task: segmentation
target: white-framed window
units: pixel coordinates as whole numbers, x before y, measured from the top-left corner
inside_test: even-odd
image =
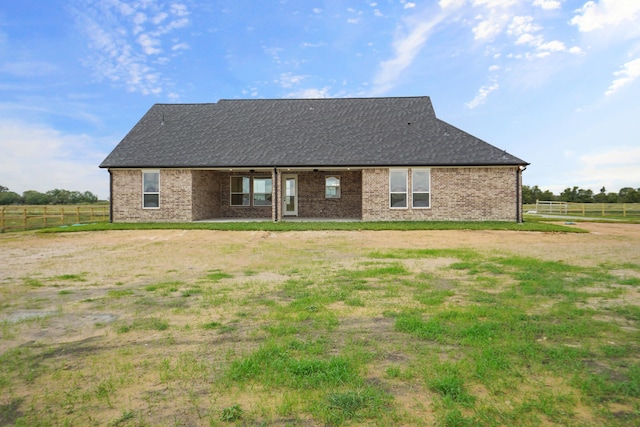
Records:
[[[341,198],[340,180],[340,176],[327,176],[325,179],[325,198]]]
[[[408,169],[390,169],[389,172],[390,208],[408,208]]]
[[[142,184],[143,188],[142,205],[144,209],[156,209],[160,207],[160,170],[142,170]]]
[[[230,202],[231,206],[250,206],[251,199],[250,196],[250,178],[247,176],[232,176],[230,183],[231,193],[230,198],[231,198]]]
[[[253,198],[252,198],[254,206],[271,206],[272,202],[272,177],[253,177]]]
[[[412,170],[412,208],[430,208],[430,169],[426,168],[416,168]]]

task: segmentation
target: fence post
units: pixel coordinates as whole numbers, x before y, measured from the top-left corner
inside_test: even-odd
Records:
[[[23,208],[23,229],[26,230],[27,230],[27,209],[25,208]]]
[[[603,202],[602,204],[602,217],[606,216],[605,215],[605,206]]]
[[[47,208],[46,204],[43,208],[43,227],[46,228],[47,226]]]
[[[4,232],[5,224],[5,207],[2,207],[0,217],[0,232]]]
[[[626,204],[623,203],[623,217],[626,217]]]
[[[79,224],[80,222],[80,207],[78,207],[80,206],[76,207],[76,224]]]

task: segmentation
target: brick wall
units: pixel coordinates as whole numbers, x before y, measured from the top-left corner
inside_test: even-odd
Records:
[[[360,219],[362,214],[362,188],[361,171],[339,171],[298,172],[298,190],[299,195],[298,216],[302,218],[355,218]],[[325,198],[325,181],[328,176],[340,177],[340,198]]]
[[[384,168],[347,171],[297,172],[299,196],[298,215],[302,218],[361,218],[366,221],[379,220],[495,220],[514,221],[518,219],[516,209],[520,206],[516,201],[517,167],[491,167],[469,168],[431,168],[431,209],[412,209],[409,191],[408,209],[390,209],[389,204],[389,170]],[[199,170],[162,169],[160,173],[160,209],[142,209],[142,170],[111,170],[113,189],[112,200],[113,222],[143,222],[147,221],[176,222],[215,218],[272,218],[273,212],[277,209],[279,220],[282,214],[282,204],[267,206],[230,206],[230,178],[234,173]],[[325,178],[330,175],[339,176],[341,180],[341,197],[337,199],[325,199]],[[278,203],[282,200],[281,187],[281,174],[279,170],[278,177],[278,194],[273,201]],[[254,176],[272,176],[272,174],[255,173]],[[409,188],[411,188],[411,172],[409,168]]]
[[[192,174],[190,170],[160,170],[160,208],[142,209],[142,170],[111,170],[113,192],[112,199],[113,222],[168,222],[172,221],[179,222],[187,222],[192,220]]]
[[[431,168],[431,207],[427,209],[411,209],[411,195],[409,191],[408,209],[390,209],[389,204],[389,169],[363,169],[362,181],[363,195],[362,220],[483,220],[516,221],[519,205],[516,201],[516,193],[517,167],[469,167],[467,168]],[[411,171],[409,167],[409,190],[411,187]]]
[[[219,172],[219,185],[216,190],[218,193],[218,205],[217,214],[214,218],[272,218],[272,206],[231,206],[230,202],[231,198],[230,185],[232,176],[268,177],[273,178],[271,173],[259,173],[261,172],[249,173]],[[273,204],[273,196],[272,201]]]
[[[215,218],[220,216],[220,194],[219,190],[221,185],[221,173],[215,171],[205,170],[192,170],[192,180],[193,220],[199,220]]]

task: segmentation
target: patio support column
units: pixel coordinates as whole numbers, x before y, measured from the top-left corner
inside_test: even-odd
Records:
[[[273,184],[272,189],[273,193],[272,194],[272,202],[273,206],[272,211],[272,218],[273,222],[277,222],[281,219],[280,208],[280,189],[279,172],[276,166],[275,168],[274,166],[272,174],[272,180]]]

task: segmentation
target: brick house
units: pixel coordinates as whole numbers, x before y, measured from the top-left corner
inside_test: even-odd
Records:
[[[227,100],[206,104],[156,104],[149,110],[100,165],[110,172],[111,220],[115,222],[191,221],[213,219],[262,219],[278,221],[294,218],[377,220],[479,220],[522,221],[521,174],[527,163],[437,118],[429,97],[250,100]]]

